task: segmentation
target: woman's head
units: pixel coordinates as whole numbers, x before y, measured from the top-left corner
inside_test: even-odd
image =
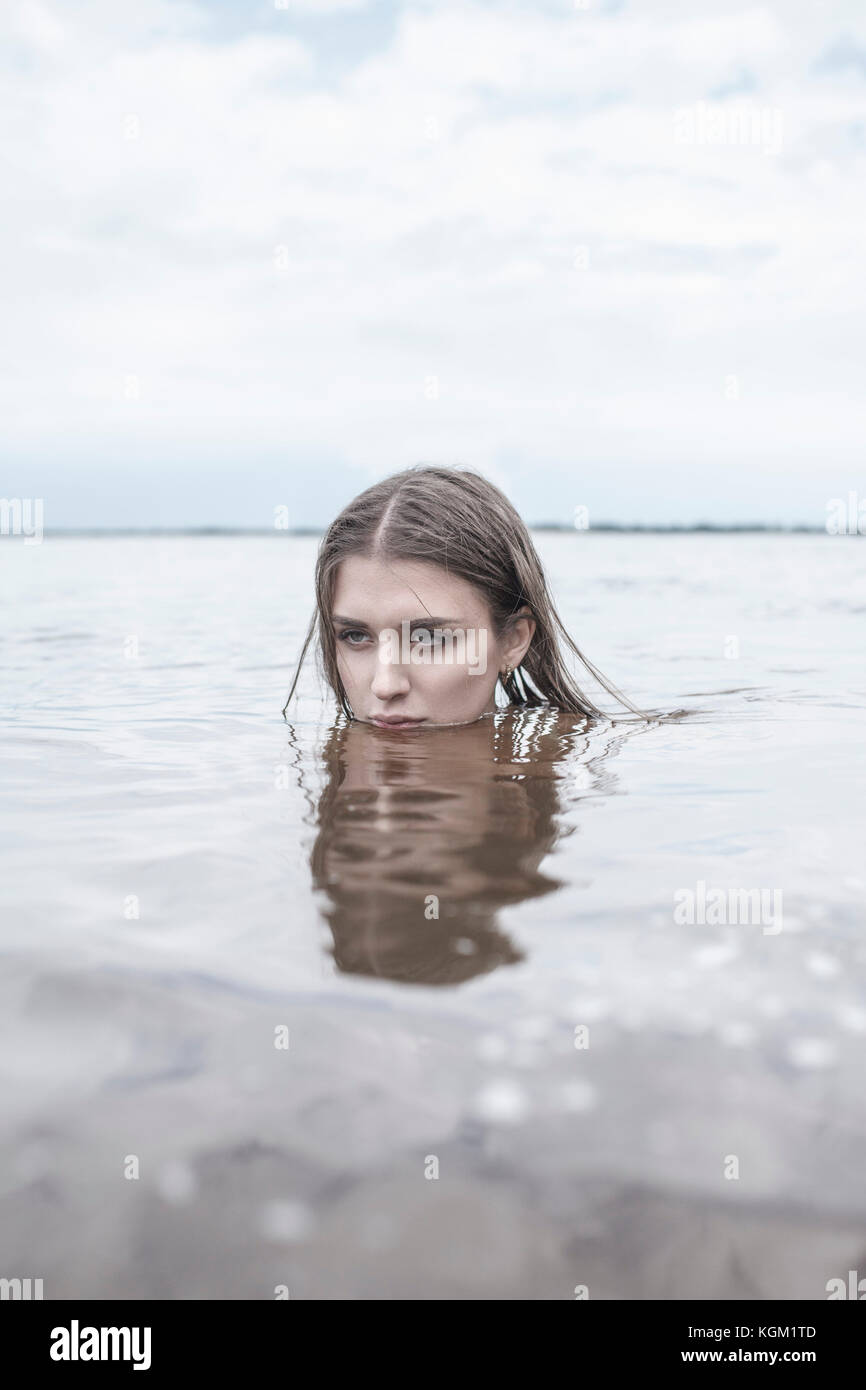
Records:
[[[495,708],[497,680],[513,704],[547,703],[571,713],[597,716],[602,713],[580,690],[564,665],[561,646],[567,647],[614,697],[638,713],[583,657],[563,627],[550,598],[542,566],[526,526],[502,492],[473,471],[418,466],[392,476],[368,488],[345,507],[322,539],[316,569],[316,610],[300,661],[317,632],[325,676],[347,715],[365,722],[411,727],[470,722]]]

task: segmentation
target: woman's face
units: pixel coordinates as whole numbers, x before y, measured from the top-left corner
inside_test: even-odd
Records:
[[[487,600],[475,586],[434,564],[353,555],[342,561],[337,572],[332,613],[338,668],[355,719],[385,727],[407,730],[423,726],[468,723],[495,709],[494,689],[500,670],[518,665],[530,643],[535,624],[530,617],[518,618],[504,636],[497,638]]]

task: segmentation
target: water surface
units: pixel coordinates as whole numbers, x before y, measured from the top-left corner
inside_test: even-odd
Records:
[[[310,671],[290,725],[280,715],[294,654],[309,615],[315,540],[247,537],[49,538],[40,546],[0,543],[3,750],[0,1076],[0,1276],[43,1277],[46,1298],[271,1298],[280,1284],[295,1298],[571,1299],[585,1285],[591,1298],[824,1298],[827,1279],[866,1269],[864,814],[866,550],[855,537],[592,534],[538,537],[564,617],[587,654],[640,705],[690,714],[648,726],[506,711],[468,728],[395,734],[338,721]],[[678,922],[674,903],[699,886],[781,893],[781,930],[762,922]]]

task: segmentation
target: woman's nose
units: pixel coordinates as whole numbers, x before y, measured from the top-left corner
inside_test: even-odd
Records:
[[[383,644],[379,652],[376,668],[371,685],[371,692],[377,699],[386,700],[407,692],[410,688],[410,682],[405,667],[394,659],[393,651],[387,644]]]

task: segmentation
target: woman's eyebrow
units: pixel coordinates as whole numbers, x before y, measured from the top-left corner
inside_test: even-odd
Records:
[[[431,616],[430,617],[418,618],[410,621],[410,628],[428,628],[437,626],[462,625],[463,619]],[[359,627],[367,627],[366,622],[334,614],[331,620],[337,624]]]
[[[446,626],[461,625],[463,620],[454,618],[430,616],[425,618],[412,620],[409,627],[441,627]]]

